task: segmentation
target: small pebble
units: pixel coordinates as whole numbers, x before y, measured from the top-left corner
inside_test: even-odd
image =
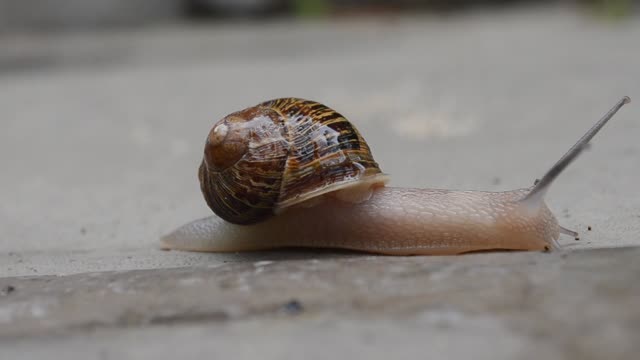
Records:
[[[296,315],[300,313],[304,310],[303,306],[301,302],[295,299],[293,299],[284,304],[283,308],[286,313],[292,315]]]
[[[591,231],[592,229],[592,227],[590,226],[588,226],[588,231]]]

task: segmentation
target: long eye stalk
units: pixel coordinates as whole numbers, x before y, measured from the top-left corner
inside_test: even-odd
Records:
[[[616,104],[594,125],[556,162],[534,186],[531,190],[521,201],[528,203],[536,203],[542,200],[550,186],[553,182],[569,164],[573,162],[580,153],[588,146],[589,142],[619,110],[622,106],[629,103],[631,98],[625,96]]]

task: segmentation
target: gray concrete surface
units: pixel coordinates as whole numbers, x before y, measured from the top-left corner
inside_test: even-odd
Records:
[[[0,349],[15,359],[48,354],[118,358],[177,353],[181,344],[195,355],[202,353],[256,355],[274,359],[287,354],[283,344],[292,344],[293,353],[305,350],[301,338],[336,343],[336,351],[371,351],[382,347],[379,358],[395,349],[417,355],[416,341],[429,341],[436,354],[465,355],[462,345],[479,349],[476,358],[529,358],[534,350],[572,359],[607,353],[618,359],[638,349],[630,339],[638,334],[637,291],[637,251],[626,247],[640,245],[640,197],[637,190],[640,143],[639,20],[611,24],[559,9],[530,9],[494,14],[477,13],[453,18],[366,19],[303,23],[282,21],[262,24],[233,23],[210,26],[168,26],[134,31],[0,37],[0,283],[6,284],[0,299]],[[389,258],[327,252],[277,252],[223,255],[162,252],[157,247],[158,236],[186,222],[210,214],[199,192],[196,175],[204,137],[214,121],[228,113],[270,98],[293,95],[325,102],[350,118],[367,138],[382,168],[393,176],[392,186],[433,187],[502,190],[526,186],[542,174],[584,131],[624,94],[633,100],[595,140],[593,146],[559,180],[549,194],[549,203],[563,225],[581,231],[581,241],[563,238],[564,254],[504,254],[446,258]],[[230,282],[239,282],[255,261],[274,261],[281,277],[294,277],[312,271],[315,257],[322,268],[354,263],[354,271],[323,272],[315,281],[325,284],[341,279],[355,282],[370,270],[383,273],[399,264],[453,264],[464,272],[483,274],[484,262],[498,261],[487,276],[506,281],[492,284],[510,299],[517,297],[508,284],[528,281],[511,272],[522,267],[555,279],[557,287],[543,288],[550,300],[530,311],[508,310],[521,321],[505,328],[505,316],[487,297],[473,317],[459,309],[429,314],[458,324],[442,332],[436,323],[393,312],[393,295],[370,292],[372,302],[380,295],[377,311],[358,311],[358,296],[343,294],[341,286],[327,288],[320,313],[300,323],[265,315],[235,318],[219,312],[222,300],[208,287],[182,306],[160,279],[178,279],[189,272],[217,283],[224,273],[240,269]],[[290,292],[265,286],[247,288],[234,299],[243,304],[256,296],[273,308],[298,286],[294,280]],[[109,296],[108,280],[125,282],[141,274],[140,290],[125,299]],[[559,316],[572,304],[586,309],[549,325],[521,325]],[[439,310],[476,293],[459,292],[442,299]],[[412,292],[432,275],[417,273],[404,291]],[[438,294],[417,293],[408,301],[421,306]],[[179,324],[155,323],[144,319],[180,316],[186,314]],[[258,350],[230,341],[244,332]],[[473,288],[475,279],[451,276],[452,283]],[[376,287],[375,279],[367,278],[364,286]],[[594,331],[582,343],[581,331]],[[133,320],[126,320],[127,309],[134,309]],[[352,305],[343,307],[333,297]],[[488,349],[503,355],[492,357]]]
[[[311,259],[272,261],[257,260],[208,267],[81,274],[63,277],[49,276],[0,279],[0,288],[15,286],[13,292],[0,298],[0,324],[12,324],[0,328],[0,355],[7,359],[44,358],[56,353],[60,358],[83,359],[91,358],[112,359],[222,357],[276,359],[323,359],[341,354],[350,358],[470,358],[509,359],[632,359],[640,350],[638,336],[640,287],[637,280],[640,275],[640,248],[627,248],[623,251],[608,249],[591,250],[560,254],[522,253],[483,254],[449,258],[441,257],[390,258],[370,256],[338,257],[327,254]]]

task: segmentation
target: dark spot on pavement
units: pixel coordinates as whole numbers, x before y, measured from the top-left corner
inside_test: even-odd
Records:
[[[293,315],[297,315],[304,311],[304,310],[303,306],[301,302],[295,299],[292,299],[283,305],[283,310],[288,314]]]
[[[16,289],[15,287],[11,285],[7,285],[0,290],[0,296],[6,296],[14,292]]]

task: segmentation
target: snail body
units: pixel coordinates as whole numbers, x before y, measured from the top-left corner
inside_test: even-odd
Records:
[[[546,206],[537,213],[530,213],[527,209],[518,207],[517,200],[527,193],[526,189],[499,193],[472,191],[456,191],[384,187],[376,190],[370,200],[355,204],[344,204],[337,200],[324,202],[316,206],[288,211],[257,224],[248,226],[238,226],[227,222],[216,216],[200,219],[178,229],[163,239],[164,247],[183,250],[221,252],[259,250],[283,247],[339,248],[391,255],[445,255],[493,249],[534,250],[544,250],[554,246],[560,230],[554,217]]]
[[[544,201],[544,196],[555,178],[578,156],[592,138],[630,98],[624,97],[600,120],[532,187],[504,192],[498,192],[397,188],[384,186],[388,178],[378,167],[363,137],[346,119],[326,106],[310,101],[292,98],[277,99],[231,114],[216,124],[208,135],[203,162],[199,171],[202,192],[213,211],[218,215],[190,222],[162,238],[162,248],[196,251],[224,252],[245,251],[287,247],[318,247],[339,248],[393,255],[446,255],[489,250],[551,250],[559,247],[557,240],[561,233],[576,237],[578,233],[561,227]],[[249,175],[252,161],[258,164],[255,178]],[[302,130],[291,129],[302,124]],[[240,189],[234,194],[234,185]]]

